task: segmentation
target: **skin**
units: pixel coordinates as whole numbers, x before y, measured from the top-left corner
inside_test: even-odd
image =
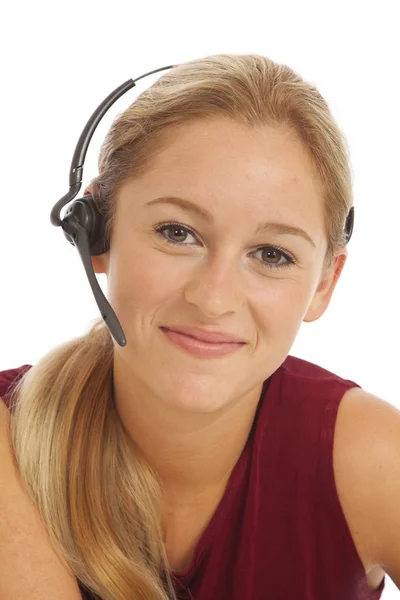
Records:
[[[346,249],[335,258],[329,271],[324,274],[322,267],[327,245],[324,229],[322,197],[306,150],[290,129],[265,126],[256,130],[220,117],[184,126],[178,131],[167,133],[167,142],[143,177],[125,181],[118,193],[116,218],[109,252],[92,259],[95,272],[107,274],[108,298],[118,317],[127,338],[127,347],[114,345],[114,387],[117,410],[130,437],[140,448],[161,477],[171,506],[187,511],[194,510],[224,487],[245,445],[258,403],[263,382],[280,366],[288,355],[302,322],[314,322],[325,312],[346,260]],[[248,343],[238,352],[213,359],[196,358],[172,344],[159,327],[184,324],[237,334]],[[172,205],[144,206],[148,201],[166,195],[187,198],[212,212],[215,224],[209,225],[200,218]],[[257,226],[268,221],[276,221],[300,227],[314,240],[315,248],[300,236],[274,233],[254,235]],[[164,231],[164,241],[151,227],[167,220],[176,222],[193,230],[177,237],[173,230]],[[273,264],[286,262],[279,253],[274,257],[259,248],[273,245],[296,257],[298,264],[275,270]],[[167,238],[181,241],[181,245],[168,244]]]

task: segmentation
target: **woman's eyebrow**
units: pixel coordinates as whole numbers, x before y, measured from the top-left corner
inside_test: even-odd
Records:
[[[164,196],[147,202],[144,206],[149,206],[157,204],[170,204],[175,205],[188,212],[194,213],[209,224],[213,224],[214,220],[212,213],[208,210],[187,199],[173,196]],[[316,249],[316,246],[314,242],[307,232],[297,227],[282,223],[268,222],[259,226],[256,231],[256,235],[263,233],[275,232],[277,233],[294,235],[303,237],[307,241]]]

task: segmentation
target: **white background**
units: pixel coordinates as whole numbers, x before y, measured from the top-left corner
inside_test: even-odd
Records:
[[[76,249],[65,240],[62,230],[51,225],[49,217],[53,204],[67,192],[70,161],[81,130],[97,105],[119,84],[153,69],[216,53],[260,53],[292,67],[320,89],[349,142],[354,175],[355,227],[349,247],[349,258],[326,314],[317,322],[303,324],[291,353],[358,382],[362,387],[400,408],[398,381],[399,326],[399,142],[400,134],[399,59],[400,55],[398,1],[344,1],[258,2],[251,0],[238,4],[232,0],[192,2],[100,2],[80,0],[36,2],[9,2],[0,15],[1,85],[1,219],[0,238],[1,281],[1,327],[0,370],[31,364],[56,345],[83,332],[99,314]],[[161,74],[140,81],[110,109],[94,136],[87,155],[81,192],[97,171],[97,156],[101,142],[114,117]],[[387,575],[383,600],[400,597]],[[98,277],[105,292],[107,282]]]

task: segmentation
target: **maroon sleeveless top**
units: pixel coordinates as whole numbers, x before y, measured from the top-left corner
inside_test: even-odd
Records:
[[[173,573],[178,597],[187,600],[324,600],[378,600],[385,586],[385,577],[375,592],[368,587],[364,568],[355,546],[337,495],[333,467],[333,439],[338,408],[346,389],[361,386],[350,380],[344,379],[310,362],[289,355],[279,368],[265,381],[251,431],[244,449],[232,472],[225,493],[198,544],[190,567],[183,573]],[[6,403],[13,384],[31,365],[0,372],[0,395]],[[82,588],[83,598],[93,598]]]

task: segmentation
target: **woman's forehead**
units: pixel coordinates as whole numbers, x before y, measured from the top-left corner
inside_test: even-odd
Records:
[[[155,154],[151,170],[174,167],[183,170],[189,165],[201,167],[218,160],[220,169],[224,161],[240,161],[246,165],[255,161],[266,166],[271,165],[286,171],[295,169],[305,171],[311,170],[314,174],[310,157],[310,152],[304,145],[294,131],[286,126],[273,126],[267,125],[252,127],[226,118],[192,122],[179,127],[167,130],[160,141],[159,150]]]
[[[310,211],[322,214],[322,201],[320,187],[307,153],[302,144],[287,128],[277,129],[266,126],[256,129],[225,120],[212,123],[192,123],[180,129],[174,137],[171,131],[161,150],[143,175],[137,179],[132,177],[121,188],[122,197],[128,202],[135,200],[141,205],[160,197],[175,197],[188,198],[211,213],[228,208],[239,213],[246,207],[248,215],[262,218],[273,206],[284,216],[289,214]]]
[[[232,189],[237,189],[240,194],[244,188],[247,196],[254,201],[260,193],[291,187],[303,188],[307,195],[313,192],[320,194],[319,182],[308,150],[292,131],[285,127],[278,128],[269,126],[254,128],[226,119],[215,119],[211,122],[193,122],[167,131],[159,141],[159,145],[150,154],[146,167],[137,178],[134,173],[122,184],[120,189],[139,186],[143,189],[165,184],[178,186],[188,192],[196,188],[215,193],[219,197],[226,189],[231,196]]]

